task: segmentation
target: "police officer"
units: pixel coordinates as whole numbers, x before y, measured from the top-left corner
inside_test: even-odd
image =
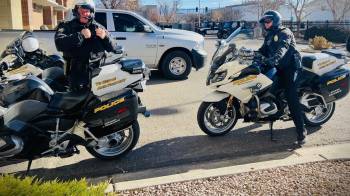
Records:
[[[95,6],[92,0],[91,1],[85,0],[78,0],[75,5],[73,11],[72,9],[74,18],[72,20],[60,23],[57,27],[55,37],[55,42],[57,50],[63,52],[63,56],[67,63],[65,72],[68,78],[71,91],[78,91],[83,89],[87,89],[89,82],[89,60],[99,59],[103,56],[105,51],[111,52],[115,50],[116,44],[113,43],[104,27],[94,20]]]
[[[275,67],[277,70],[276,76],[272,87],[270,93],[275,96],[276,90],[280,89],[284,89],[290,111],[296,128],[297,136],[297,144],[302,145],[305,143],[306,133],[303,116],[297,93],[297,88],[296,77],[300,69],[300,55],[296,48],[296,44],[294,36],[290,29],[286,28],[281,25],[281,15],[276,11],[266,11],[259,22],[263,27],[266,32],[265,40],[262,46],[258,51],[265,57],[263,64],[269,68]]]

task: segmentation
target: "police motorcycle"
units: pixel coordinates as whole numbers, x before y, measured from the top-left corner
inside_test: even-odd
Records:
[[[62,79],[64,76],[63,69],[65,62],[63,58],[59,55],[55,54],[47,55],[45,51],[40,48],[39,42],[32,32],[24,31],[11,42],[7,45],[5,50],[1,54],[1,59],[0,64],[2,68],[1,72],[2,71],[7,71],[7,75],[11,75],[20,74],[25,75],[32,72],[37,75],[41,77],[42,76],[44,80],[46,79],[55,80]]]
[[[54,93],[51,89],[55,91],[64,91],[66,84],[64,73],[63,71],[64,61],[62,57],[58,55],[46,55],[44,51],[40,49],[38,40],[34,37],[32,33],[27,31],[22,33],[10,43],[7,46],[1,55],[0,66],[0,106],[6,107],[21,100],[27,99],[48,100],[48,96]],[[42,81],[37,78],[42,78]]]
[[[44,102],[48,102],[50,100],[50,96],[56,91],[63,92],[67,91],[67,83],[63,68],[65,62],[60,56],[54,55],[46,56],[44,51],[39,48],[39,42],[33,35],[31,32],[22,32],[14,41],[10,43],[2,53],[1,57],[0,68],[0,110],[5,110],[10,105],[23,100],[32,99]],[[117,62],[122,59],[125,50],[121,47],[117,47],[117,50],[112,53],[106,55],[106,63]]]
[[[211,67],[208,75],[206,85],[215,90],[204,98],[198,110],[197,117],[198,123],[201,130],[210,136],[218,136],[226,134],[232,130],[238,119],[243,118],[245,122],[270,123],[271,138],[273,141],[273,122],[277,120],[289,121],[292,118],[282,89],[277,94],[278,99],[271,100],[271,96],[269,92],[276,69],[269,69],[261,72],[264,65],[252,66],[252,61],[256,54],[252,50],[237,46],[239,41],[247,38],[247,34],[246,30],[240,27],[230,35],[228,39],[219,41],[217,45],[217,49],[212,59]],[[320,126],[330,120],[335,110],[335,102],[349,94],[350,72],[344,65],[349,61],[342,52],[335,50],[328,50],[316,53],[302,54],[302,71],[296,79],[300,85],[298,89],[301,104],[304,111],[305,124],[308,126]]]
[[[55,156],[63,158],[71,156],[75,154],[79,154],[78,145],[84,146],[90,154],[98,158],[106,160],[119,158],[127,153],[134,148],[139,138],[140,130],[137,118],[139,113],[149,116],[145,106],[143,106],[137,92],[142,92],[146,86],[146,82],[149,78],[149,70],[141,60],[127,60],[113,59],[109,58],[109,60],[103,59],[97,59],[89,62],[90,74],[90,90],[82,92],[56,92],[51,95],[49,102],[44,102],[36,100],[24,100],[10,106],[1,118],[0,131],[0,159],[29,159],[27,173],[30,169],[32,160],[42,157]],[[97,62],[102,62],[100,66],[96,66]]]

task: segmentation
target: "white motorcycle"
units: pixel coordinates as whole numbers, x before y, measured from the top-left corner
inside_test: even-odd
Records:
[[[228,39],[219,41],[217,45],[217,49],[213,57],[210,70],[207,79],[207,85],[211,87],[214,91],[205,97],[199,108],[197,115],[198,123],[202,131],[211,136],[218,136],[223,135],[232,130],[238,119],[243,118],[245,122],[253,122],[270,123],[271,137],[272,139],[272,126],[274,121],[279,120],[291,120],[290,112],[283,91],[280,90],[273,102],[268,101],[269,93],[268,92],[272,84],[272,79],[276,72],[275,68],[262,73],[255,66],[250,66],[254,57],[254,51],[243,47],[239,48],[236,44],[241,39],[247,38],[247,31],[241,28],[239,28],[232,33]],[[303,54],[302,61],[303,72],[299,75],[297,79],[300,84],[298,91],[304,114],[305,124],[309,126],[319,126],[327,122],[333,115],[335,108],[335,101],[346,96],[349,92],[350,74],[349,70],[344,66],[348,61],[342,52],[335,50],[327,50],[319,53],[309,54]]]

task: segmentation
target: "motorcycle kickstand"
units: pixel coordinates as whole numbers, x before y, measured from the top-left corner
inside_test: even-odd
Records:
[[[33,160],[31,158],[29,161],[28,159],[28,164],[27,169],[25,175],[27,176],[29,174],[32,163]]]
[[[276,142],[277,142],[277,140],[274,135],[273,130],[273,125],[274,121],[270,121],[269,123],[270,131],[270,137],[271,141]]]

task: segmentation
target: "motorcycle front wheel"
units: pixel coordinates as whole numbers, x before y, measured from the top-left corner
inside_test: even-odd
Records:
[[[104,160],[108,160],[117,159],[125,155],[134,148],[137,143],[139,138],[140,130],[139,125],[137,121],[135,121],[130,126],[125,129],[121,130],[117,130],[113,133],[103,137],[99,138],[98,144],[95,146],[86,146],[87,151],[95,157]]]
[[[197,117],[197,119],[199,126],[203,132],[210,136],[221,136],[226,134],[232,130],[236,123],[238,118],[237,111],[234,105],[230,110],[226,110],[224,113],[223,111],[223,107],[225,107],[227,102],[227,99],[226,99],[219,102],[202,102],[198,110]]]

